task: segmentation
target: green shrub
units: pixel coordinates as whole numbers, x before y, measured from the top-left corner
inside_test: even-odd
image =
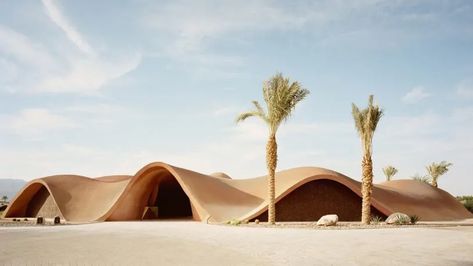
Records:
[[[373,216],[371,219],[371,223],[376,225],[377,224],[381,223],[382,221],[383,223],[383,218],[378,216]]]
[[[471,201],[467,201],[464,203],[464,207],[470,211],[472,214],[473,212],[473,200]]]
[[[420,217],[416,215],[412,215],[408,217],[410,217],[410,223],[412,224],[416,224],[420,219]]]
[[[237,226],[243,223],[239,220],[237,219],[233,219],[229,221],[227,221],[227,224]]]
[[[473,196],[460,196],[456,198],[463,204],[466,209],[473,213]]]

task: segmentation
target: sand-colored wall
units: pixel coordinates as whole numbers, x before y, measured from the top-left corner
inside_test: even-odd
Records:
[[[53,218],[57,216],[63,218],[56,204],[48,192],[48,196],[44,203],[41,207],[37,214],[32,217],[34,217],[41,216],[47,218]]]

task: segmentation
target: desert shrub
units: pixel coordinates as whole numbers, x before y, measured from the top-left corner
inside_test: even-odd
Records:
[[[397,215],[397,219],[395,223],[396,225],[400,225],[409,224],[411,223],[411,219],[410,218],[403,215],[399,215],[401,214]]]
[[[420,217],[416,215],[411,215],[410,217],[409,215],[410,221],[411,224],[416,224],[420,219]]]
[[[243,223],[239,220],[237,219],[233,219],[229,221],[228,220],[227,224],[237,226]]]
[[[473,196],[460,196],[456,198],[464,205],[464,207],[467,209],[471,212],[473,213]]]
[[[473,196],[458,196],[457,199],[461,201],[464,200],[469,201],[473,201]]]
[[[464,204],[465,208],[468,209],[472,214],[473,212],[473,200],[471,201],[466,201]]]
[[[424,176],[417,174],[416,174],[410,178],[412,178],[412,179],[417,181],[426,183],[430,184],[430,180],[431,181],[429,177],[425,175]]]
[[[379,216],[373,216],[371,219],[371,223],[374,224],[378,224],[382,222],[383,222],[383,218]]]

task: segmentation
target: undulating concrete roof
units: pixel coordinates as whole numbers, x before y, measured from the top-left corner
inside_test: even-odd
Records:
[[[95,178],[73,175],[59,175],[40,178],[31,181],[18,193],[4,213],[4,217],[27,217],[29,205],[40,189],[46,188],[62,217],[71,222],[109,221],[120,220],[138,220],[142,218],[145,207],[150,205],[151,199],[156,200],[156,188],[164,179],[175,179],[189,199],[194,220],[213,222],[224,222],[231,219],[250,220],[266,212],[267,176],[245,179],[232,179],[224,173],[207,175],[159,162],[155,162],[145,166],[134,175],[110,176]],[[396,180],[373,185],[372,207],[386,216],[394,212],[400,212],[417,215],[424,220],[447,220],[464,219],[473,217],[453,196],[443,190],[422,182],[411,180]],[[353,193],[361,197],[361,183],[344,175],[327,169],[312,167],[301,167],[277,172],[276,177],[276,200],[279,201],[295,190],[310,182],[320,182],[325,179],[336,182],[347,188],[346,193]]]

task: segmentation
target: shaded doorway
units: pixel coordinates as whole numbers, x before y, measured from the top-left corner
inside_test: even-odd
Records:
[[[193,219],[192,210],[189,198],[185,193],[176,179],[172,176],[166,176],[159,182],[158,189],[157,197],[155,206],[159,207],[158,208],[158,219]]]

